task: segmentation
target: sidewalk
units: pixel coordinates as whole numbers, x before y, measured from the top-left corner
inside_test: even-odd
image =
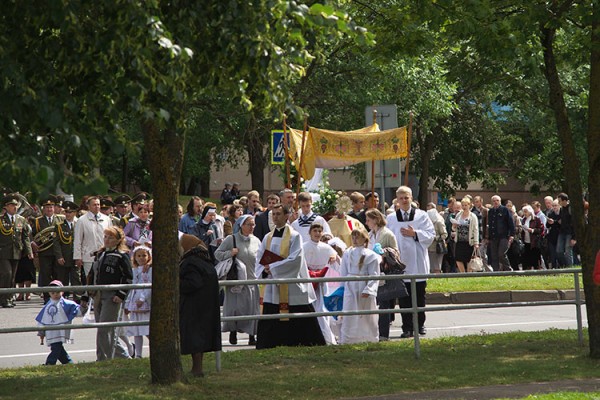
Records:
[[[600,392],[600,378],[580,380],[565,380],[550,382],[541,382],[505,385],[499,385],[470,388],[466,388],[439,390],[420,392],[403,392],[390,395],[355,398],[353,400],[412,400],[416,399],[423,400],[455,399],[476,400],[489,399],[512,398],[520,399],[533,394],[543,394],[559,392]]]

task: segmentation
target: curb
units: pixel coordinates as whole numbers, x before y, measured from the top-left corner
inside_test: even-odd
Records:
[[[467,304],[490,303],[526,302],[539,301],[575,300],[575,290],[516,290],[514,291],[467,292],[453,292],[449,293],[431,292],[426,294],[426,303],[431,305],[438,304]],[[585,300],[584,290],[580,290],[580,299]]]

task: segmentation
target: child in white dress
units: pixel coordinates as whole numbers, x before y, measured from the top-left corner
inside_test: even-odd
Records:
[[[380,276],[380,256],[368,248],[368,233],[362,229],[354,229],[351,234],[352,245],[343,255],[341,266],[341,276]],[[342,316],[341,343],[344,344],[370,342],[379,342],[378,325],[378,314],[360,315]],[[379,283],[377,279],[367,281],[354,281],[344,282],[343,311],[376,310],[377,306],[376,299]]]
[[[309,233],[311,240],[303,244],[303,250],[310,276],[316,278],[325,277],[328,271],[336,261],[337,252],[327,244],[320,241],[323,234],[323,226],[317,223],[313,223],[310,228]],[[326,312],[323,296],[328,295],[328,285],[325,283],[313,283],[317,299],[313,304],[316,312]],[[327,344],[337,344],[336,339],[331,328],[331,317],[321,316],[318,320],[323,335]]]
[[[151,289],[147,289],[135,289],[130,292],[125,305],[125,310],[128,314],[131,321],[150,321],[151,299]],[[138,246],[133,251],[133,284],[139,284],[152,283],[152,265],[151,249],[145,246]],[[135,352],[135,358],[142,358],[143,344],[143,336],[149,337],[149,325],[135,326],[128,327],[127,336],[134,336]]]

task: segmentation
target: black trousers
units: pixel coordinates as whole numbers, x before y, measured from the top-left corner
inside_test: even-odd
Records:
[[[420,282],[416,282],[416,289],[417,307],[425,307],[426,303],[425,298],[427,282],[425,280]],[[400,308],[412,308],[412,290],[410,282],[404,282],[409,296],[398,299]],[[403,332],[414,331],[413,324],[413,313],[402,313],[402,328]],[[425,312],[418,312],[418,329],[423,328],[426,319]]]
[[[286,321],[276,320],[258,320],[256,349],[273,348],[279,346],[310,346],[325,345],[326,343],[316,317],[307,317],[305,318],[294,318]],[[289,313],[297,313],[314,312],[314,308],[311,304],[301,305],[289,306]],[[263,303],[263,314],[279,314],[279,304]]]

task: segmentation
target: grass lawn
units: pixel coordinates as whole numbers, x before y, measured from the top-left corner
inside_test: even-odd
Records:
[[[164,387],[150,385],[149,360],[122,360],[51,367],[35,367],[0,370],[0,398],[25,400],[46,398],[95,399],[152,399],[156,398],[175,399],[332,399],[462,387],[600,377],[600,361],[588,358],[588,349],[577,346],[577,332],[570,330],[552,330],[542,332],[528,333],[523,332],[503,334],[425,339],[421,341],[421,360],[414,359],[413,341],[399,341],[371,344],[322,347],[316,348],[281,348],[259,351],[239,351],[222,353],[222,372],[215,372],[214,354],[207,355],[205,362],[206,378],[193,378],[186,372],[187,383]],[[190,370],[190,356],[183,356],[184,370]],[[534,397],[547,399],[564,397]]]
[[[502,276],[452,279],[430,279],[427,283],[427,292],[457,292],[480,291],[532,290],[561,290],[574,289],[574,279],[572,274],[560,274],[558,275],[532,276]],[[583,289],[583,281],[580,273],[580,288]]]

